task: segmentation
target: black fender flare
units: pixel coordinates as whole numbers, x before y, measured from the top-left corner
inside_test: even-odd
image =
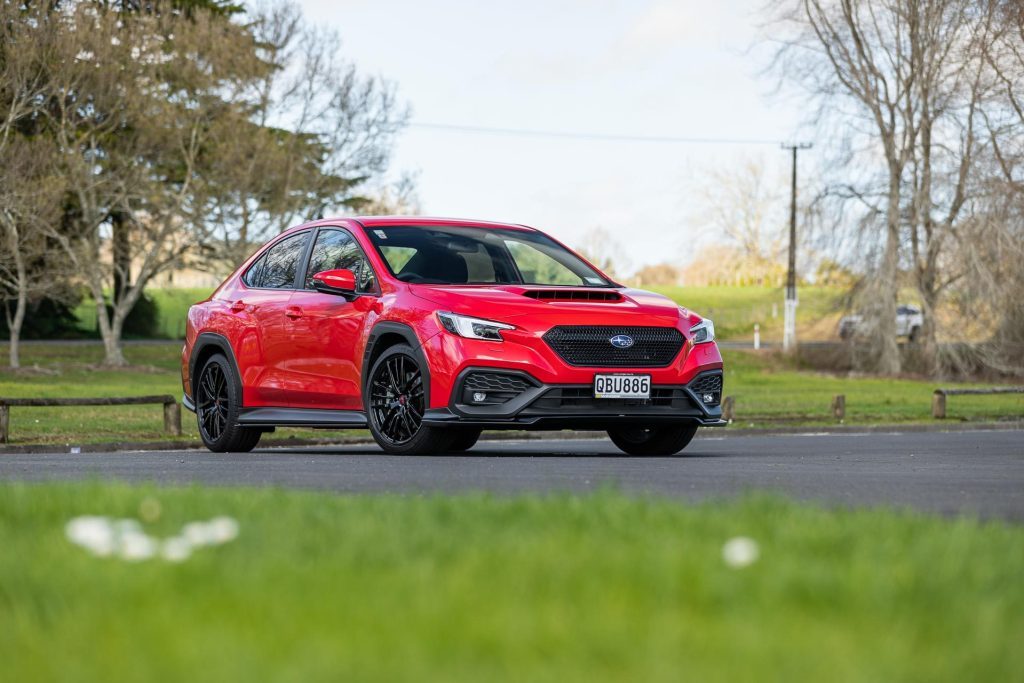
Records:
[[[188,374],[192,395],[190,399],[194,402],[196,374],[199,370],[196,362],[200,354],[211,347],[215,347],[223,353],[233,368],[236,381],[237,396],[244,396],[239,366],[228,339],[219,333],[205,332],[198,335],[193,345],[189,360]]]
[[[407,324],[391,321],[383,321],[375,324],[369,333],[363,355],[361,377],[363,404],[363,409],[369,413],[368,393],[370,372],[372,368],[371,360],[380,354],[375,352],[379,341],[385,335],[399,335],[412,349],[415,357],[422,369],[425,400],[425,410],[430,408],[430,367],[422,348],[422,344],[411,326]]]

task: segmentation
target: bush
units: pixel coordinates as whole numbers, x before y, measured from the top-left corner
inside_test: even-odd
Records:
[[[45,298],[29,304],[21,332],[21,338],[26,340],[43,339],[63,339],[81,337],[83,332],[79,329],[79,323],[74,309],[77,304],[71,304],[51,299]],[[0,315],[0,333],[5,337],[10,336],[5,315]]]
[[[142,294],[130,312],[125,320],[122,332],[124,338],[161,338],[159,307],[154,298],[146,294]],[[112,306],[107,304],[107,315],[112,317],[113,313]]]

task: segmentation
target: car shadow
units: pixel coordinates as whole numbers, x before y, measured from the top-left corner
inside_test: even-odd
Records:
[[[478,448],[452,453],[439,453],[422,455],[392,456],[373,446],[367,445],[354,446],[348,445],[340,445],[336,447],[327,446],[311,447],[272,447],[255,449],[250,455],[275,455],[361,457],[370,456],[399,459],[417,459],[436,460],[453,458],[466,459],[480,458],[493,459],[594,459],[653,460],[664,459],[681,460],[731,457],[738,454],[726,453],[717,453],[699,450],[686,451],[674,456],[652,455],[630,455],[612,450],[597,452],[591,449],[571,450],[554,449],[550,451],[514,450]]]

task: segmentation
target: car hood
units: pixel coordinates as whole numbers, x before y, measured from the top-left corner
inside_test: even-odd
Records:
[[[413,294],[430,302],[442,310],[499,321],[522,322],[527,315],[541,324],[581,324],[674,326],[684,317],[692,324],[701,321],[700,316],[680,308],[678,304],[664,296],[641,290],[625,288],[535,287],[516,285],[477,286],[473,285],[449,286],[415,285],[410,287]],[[596,298],[614,296],[615,300],[604,300]]]

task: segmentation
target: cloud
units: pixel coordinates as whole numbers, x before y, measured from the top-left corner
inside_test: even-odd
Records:
[[[737,3],[709,2],[705,0],[657,0],[646,7],[625,29],[621,37],[612,48],[611,54],[617,62],[625,61],[634,63],[655,60],[677,48],[716,44],[730,37],[743,22],[736,19],[735,12]],[[728,11],[731,4],[733,11]]]

